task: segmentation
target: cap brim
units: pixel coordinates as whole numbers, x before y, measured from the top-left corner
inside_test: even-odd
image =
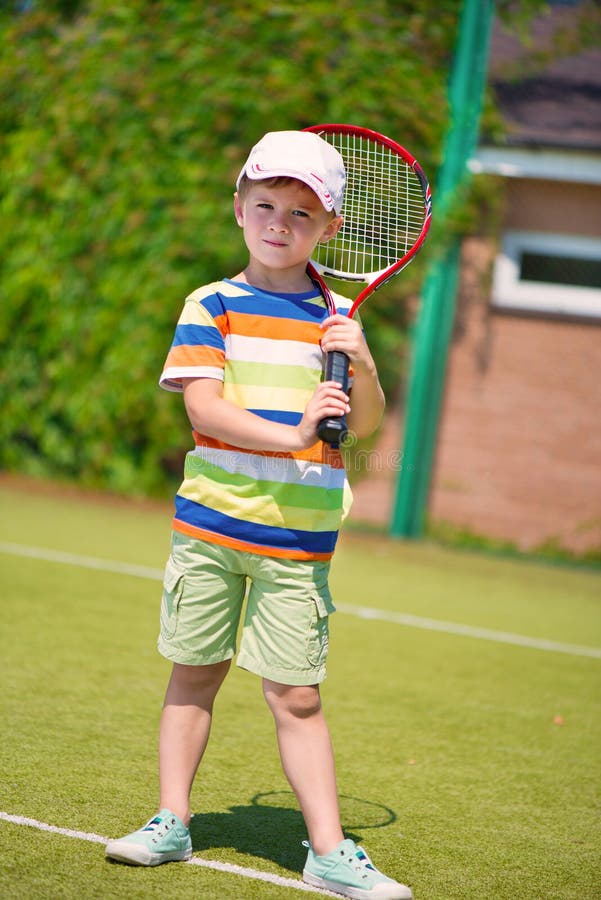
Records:
[[[266,180],[270,178],[285,177],[289,177],[302,182],[308,186],[316,195],[328,213],[335,210],[334,198],[324,185],[322,180],[316,175],[307,175],[307,173],[296,170],[289,167],[281,167],[265,170],[251,164],[250,166],[245,166],[240,174],[236,184],[237,189],[244,174],[251,180],[256,181]]]

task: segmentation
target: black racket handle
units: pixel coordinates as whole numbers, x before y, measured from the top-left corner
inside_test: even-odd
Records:
[[[349,371],[349,358],[343,351],[333,351],[326,354],[324,377],[326,381],[334,381],[340,384],[343,391],[348,395]],[[326,418],[320,421],[317,430],[318,437],[323,441],[332,445],[338,445],[346,436],[348,431],[345,415]]]

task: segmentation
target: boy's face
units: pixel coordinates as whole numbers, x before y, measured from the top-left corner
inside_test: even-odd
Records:
[[[281,270],[298,266],[305,266],[318,242],[330,240],[342,225],[342,216],[333,217],[326,211],[315,193],[303,182],[291,180],[283,186],[273,187],[262,181],[252,182],[248,187],[242,200],[236,193],[234,205],[237,223],[243,228],[245,240],[252,259],[270,269]]]

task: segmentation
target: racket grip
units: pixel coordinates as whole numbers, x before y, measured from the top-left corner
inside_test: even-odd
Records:
[[[324,377],[325,381],[334,381],[340,384],[343,391],[348,395],[349,371],[349,357],[341,351],[333,351],[326,354]],[[348,431],[345,415],[323,418],[318,425],[317,434],[320,440],[335,446],[339,444],[346,436]]]

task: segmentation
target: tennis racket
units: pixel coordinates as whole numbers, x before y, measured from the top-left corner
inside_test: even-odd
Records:
[[[334,301],[323,276],[366,284],[347,314],[352,317],[360,305],[375,291],[404,269],[413,259],[425,241],[431,222],[431,192],[426,176],[415,158],[398,143],[370,129],[345,124],[322,124],[303,129],[317,134],[337,149],[343,158],[347,179],[343,209],[344,223],[340,230],[329,242],[318,244],[308,267],[308,274],[320,286],[330,314],[336,313]],[[344,352],[334,351],[326,354],[324,379],[339,382],[348,394],[349,358]],[[325,418],[318,425],[319,438],[336,447],[348,433],[345,416]]]

